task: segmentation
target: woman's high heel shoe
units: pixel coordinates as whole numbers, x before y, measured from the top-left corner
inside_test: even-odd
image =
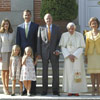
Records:
[[[6,89],[4,87],[3,90],[4,94],[6,94]]]
[[[6,90],[6,95],[10,95],[10,94],[7,88]]]

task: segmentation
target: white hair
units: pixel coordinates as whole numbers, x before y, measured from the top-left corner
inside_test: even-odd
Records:
[[[49,14],[51,17],[52,17],[50,13],[48,13],[44,15],[44,21]]]
[[[72,22],[69,22],[66,27],[68,30],[71,26],[75,26],[74,27],[76,30],[76,25]]]

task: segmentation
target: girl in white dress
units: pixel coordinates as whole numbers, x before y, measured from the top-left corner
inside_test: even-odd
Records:
[[[36,61],[34,65],[33,58],[32,48],[30,47],[26,47],[25,50],[24,55],[22,59],[22,67],[20,81],[23,81],[25,87],[27,91],[27,96],[31,96],[30,95],[31,81],[36,81],[35,70],[35,68],[34,67],[37,61]]]
[[[14,45],[12,49],[12,51],[10,59],[10,68],[9,66],[10,73],[10,77],[12,81],[12,94],[10,95],[14,96],[15,94],[15,89],[16,79],[17,81],[18,79],[20,86],[20,92],[22,95],[22,83],[23,82],[19,81],[20,80],[21,64],[21,56],[20,58],[21,51],[19,46],[18,45]]]

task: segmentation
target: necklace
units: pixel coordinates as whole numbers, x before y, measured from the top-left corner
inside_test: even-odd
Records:
[[[93,36],[96,36],[98,34],[98,30],[96,31],[91,31]]]

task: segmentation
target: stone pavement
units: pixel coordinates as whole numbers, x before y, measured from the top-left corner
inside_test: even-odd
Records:
[[[71,96],[70,97],[65,94],[61,94],[61,96],[55,96],[51,94],[45,95],[47,96],[42,96],[39,94],[35,96],[29,96],[31,97],[25,96],[19,96],[17,93],[16,96],[12,96],[8,95],[0,94],[0,100],[100,100],[100,96],[92,96],[88,94],[88,95],[83,94],[85,95],[80,95],[79,97]]]

